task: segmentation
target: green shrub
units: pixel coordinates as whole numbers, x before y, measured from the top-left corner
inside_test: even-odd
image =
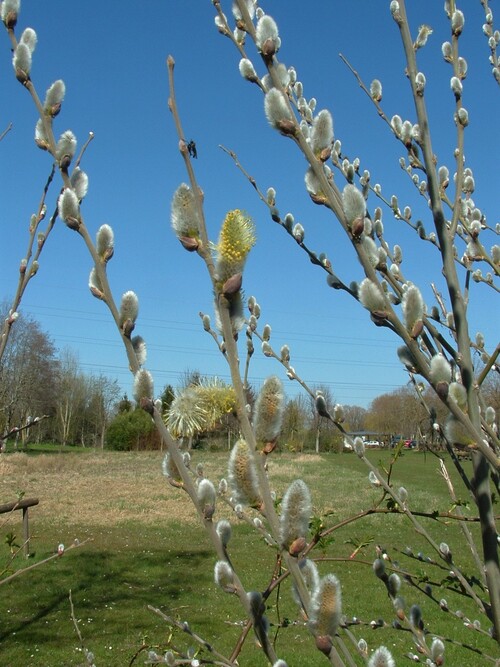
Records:
[[[120,451],[124,451],[150,449],[154,449],[158,448],[158,438],[151,418],[142,409],[136,409],[132,411],[120,413],[114,418],[109,427],[107,433],[106,444],[109,449]]]

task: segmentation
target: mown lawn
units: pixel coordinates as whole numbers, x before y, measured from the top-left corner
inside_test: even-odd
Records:
[[[120,453],[87,451],[63,453],[5,454],[0,457],[0,503],[15,499],[17,491],[40,498],[40,505],[30,510],[33,558],[28,561],[30,565],[52,554],[59,544],[92,538],[88,543],[0,587],[0,664],[15,667],[86,664],[71,616],[69,590],[85,647],[94,653],[96,665],[110,667],[144,663],[150,647],[165,651],[171,630],[168,623],[148,609],[148,604],[181,621],[188,620],[192,630],[229,656],[241,632],[244,616],[237,600],[217,588],[213,582],[214,557],[210,545],[182,491],[170,487],[161,474],[161,453]],[[356,638],[365,637],[371,649],[383,643],[393,650],[399,664],[409,663],[403,654],[413,650],[410,634],[390,628],[395,616],[383,585],[371,572],[376,544],[387,550],[390,557],[418,579],[428,577],[436,600],[446,597],[451,610],[460,609],[472,619],[481,618],[485,631],[489,625],[465,596],[437,585],[447,577],[447,568],[427,566],[422,560],[403,554],[406,548],[434,557],[422,537],[415,534],[403,517],[384,513],[354,522],[333,533],[331,542],[314,550],[322,574],[334,571],[342,582],[344,614],[362,621],[351,629]],[[268,471],[279,498],[291,480],[300,476],[311,487],[315,516],[328,528],[375,504],[382,494],[367,483],[367,470],[354,454],[300,455],[274,453]],[[290,595],[287,580],[282,584],[279,605],[275,594],[268,599],[268,615],[278,654],[292,665],[321,665],[327,662],[314,648]],[[404,453],[393,474],[393,484],[408,488],[410,507],[419,511],[450,510],[451,503],[434,457],[413,451]],[[230,546],[231,558],[248,590],[264,590],[270,582],[276,562],[275,553],[243,522],[231,519],[235,529]],[[420,603],[430,636],[440,633],[499,659],[498,648],[482,633],[464,628],[463,622],[440,610],[438,604],[405,583],[401,592],[409,604]],[[472,561],[456,521],[421,520],[438,542],[446,541],[465,573],[473,572]],[[491,665],[485,656],[447,643],[447,665]],[[195,463],[203,461],[206,473],[216,484],[225,474],[225,456],[217,453],[194,452]],[[239,660],[239,665],[263,665],[267,663],[249,635]],[[21,536],[21,512],[0,516],[0,539],[11,531]],[[175,631],[172,640],[175,647],[197,646],[185,633]],[[390,452],[370,451],[371,460],[387,465]],[[1,564],[9,565],[9,547],[0,545]],[[459,498],[468,500],[449,463]],[[368,623],[382,618],[388,625],[373,631]],[[230,517],[229,509],[220,504],[215,518]],[[9,569],[27,565],[19,557]],[[364,545],[350,558],[357,545]],[[463,511],[472,516],[472,508]]]

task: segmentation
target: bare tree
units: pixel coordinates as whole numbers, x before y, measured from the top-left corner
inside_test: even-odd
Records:
[[[344,405],[343,407],[344,411],[346,428],[351,432],[359,432],[365,429],[367,417],[367,409],[357,405]]]
[[[107,429],[120,396],[120,388],[116,380],[112,380],[102,374],[97,376],[92,375],[87,378],[87,395],[85,413],[87,416],[87,428],[81,428],[82,437],[81,439],[84,446],[87,437],[90,436],[94,445],[103,449],[105,444],[105,437]]]
[[[57,418],[59,429],[59,435],[61,444],[65,446],[76,436],[75,429],[80,414],[82,414],[84,409],[87,390],[85,377],[80,370],[78,358],[77,354],[69,348],[65,348],[61,353],[59,357],[59,367],[56,408]]]
[[[15,328],[4,351],[0,364],[0,432],[7,433],[14,427],[25,426],[30,418],[52,413],[56,382],[57,365],[54,346],[51,340],[36,321],[21,315],[17,319]],[[28,438],[29,430],[20,432],[24,440]],[[5,307],[2,312],[5,316]]]

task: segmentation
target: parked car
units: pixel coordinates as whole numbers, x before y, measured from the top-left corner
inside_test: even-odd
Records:
[[[417,444],[416,440],[411,439],[407,439],[404,444],[404,448],[412,449],[416,448]]]
[[[381,445],[379,441],[375,440],[366,440],[368,441],[364,441],[365,448],[366,447],[380,447]]]
[[[401,435],[396,435],[391,438],[390,445],[391,448],[394,448],[399,445],[402,440],[404,440],[403,436]]]

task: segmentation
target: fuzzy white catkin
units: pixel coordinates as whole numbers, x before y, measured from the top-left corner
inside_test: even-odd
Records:
[[[197,493],[200,504],[203,507],[201,508],[209,506],[214,507],[216,500],[216,493],[215,488],[212,482],[206,478],[201,480],[198,486]]]
[[[280,48],[281,42],[279,37],[277,24],[272,17],[268,15],[264,15],[258,20],[256,28],[256,43],[257,47],[260,51],[269,53],[269,49],[276,51]]]
[[[347,222],[350,227],[357,218],[364,219],[366,212],[366,202],[361,192],[353,185],[349,184],[343,189],[342,198],[343,207]]]
[[[241,11],[236,2],[233,2],[232,9],[232,14],[236,21],[239,21],[243,19],[243,15],[242,15]],[[253,0],[245,0],[244,4],[245,4],[246,8],[251,19],[253,19],[255,12],[255,5]]]
[[[252,82],[257,80],[257,75],[254,67],[251,61],[246,58],[240,60],[239,66],[239,70],[242,77]]]
[[[293,120],[293,115],[286,101],[284,94],[280,90],[273,88],[266,93],[264,103],[265,113],[269,123],[274,127],[279,127],[280,122]]]
[[[171,221],[172,227],[177,237],[188,236],[198,236],[199,232],[199,226],[195,198],[191,189],[187,184],[182,183],[175,192],[172,199],[171,208]]]
[[[453,76],[450,80],[450,86],[452,90],[456,97],[460,97],[462,93],[463,87],[461,82],[459,78],[455,76]]]
[[[317,195],[321,194],[322,186],[320,180],[314,171],[309,167],[306,172],[304,179],[307,191],[311,195]]]
[[[13,60],[13,67],[16,72],[19,70],[25,74],[29,75],[31,69],[32,61],[32,53],[28,45],[23,43],[19,43],[16,48],[14,53]]]
[[[439,658],[442,658],[443,654],[444,654],[445,648],[444,644],[440,638],[434,638],[431,645],[431,655],[434,662]]]
[[[381,101],[382,97],[382,86],[381,82],[377,79],[375,79],[371,82],[370,89],[370,94],[372,98],[376,101]]]
[[[102,258],[113,250],[114,246],[114,234],[112,229],[109,225],[105,224],[100,227],[97,233],[96,240],[96,248],[98,255]]]
[[[430,374],[431,380],[435,383],[441,382],[445,382],[449,383],[451,380],[451,367],[449,363],[443,354],[437,354],[432,357],[430,364]]]
[[[376,268],[381,259],[379,255],[379,249],[373,239],[369,236],[364,236],[361,243],[366,253],[371,265]]]
[[[460,35],[462,31],[464,26],[465,20],[463,12],[459,10],[455,10],[452,15],[451,20],[451,27],[453,32],[456,36]]]
[[[78,167],[74,169],[70,179],[71,184],[75,192],[76,197],[80,201],[85,197],[88,191],[88,186],[89,180],[87,174]]]
[[[44,109],[48,110],[56,106],[61,104],[64,98],[65,94],[65,85],[63,80],[57,80],[47,89],[44,104]]]
[[[20,0],[4,0],[0,5],[0,17],[2,21],[6,21],[9,15],[9,14],[13,14],[18,15],[20,8]]]
[[[365,446],[363,441],[360,437],[356,437],[353,442],[354,448],[354,450],[358,457],[362,458],[364,456],[365,452]]]
[[[381,646],[372,653],[368,662],[368,667],[395,667],[395,662],[389,650],[385,646]]]
[[[139,365],[142,366],[145,364],[147,357],[147,349],[146,344],[144,340],[141,336],[136,336],[131,339],[131,342]]]
[[[359,286],[359,291],[358,293],[359,299],[363,306],[372,312],[379,311],[384,311],[386,308],[386,301],[384,296],[375,283],[368,278],[365,278]]]
[[[311,137],[311,147],[314,153],[318,154],[325,149],[331,147],[334,138],[333,127],[333,119],[330,112],[326,109],[319,112],[313,122]]]
[[[486,423],[490,426],[494,425],[496,417],[496,412],[493,406],[488,406],[485,411],[485,419]]]
[[[74,134],[71,130],[67,130],[61,134],[56,147],[56,157],[60,160],[66,157],[72,158],[76,151],[77,146],[77,142],[76,138]]]
[[[234,574],[232,569],[229,564],[225,561],[219,561],[215,564],[214,571],[214,577],[216,584],[220,586],[225,592],[234,592]]]
[[[404,294],[402,302],[402,308],[406,326],[409,331],[411,331],[416,323],[422,319],[424,314],[424,303],[419,289],[414,285],[410,285]]]
[[[89,287],[93,294],[100,297],[102,294],[102,285],[98,277],[95,267],[93,267],[90,272],[89,279]]]
[[[60,218],[66,222],[71,219],[79,219],[79,203],[75,192],[70,188],[66,188],[60,196],[58,200],[58,211]]]
[[[216,525],[216,531],[224,547],[227,547],[231,538],[232,530],[231,525],[228,521],[223,519],[219,521]]]
[[[465,388],[463,385],[456,382],[452,382],[449,386],[449,397],[458,404],[457,405],[463,409],[465,409],[467,402],[467,393]]]
[[[400,116],[396,114],[391,119],[390,123],[393,130],[396,136],[400,137],[401,135],[403,123],[401,118]]]
[[[35,128],[35,142],[40,148],[47,149],[50,144],[49,139],[46,132],[44,124],[41,118],[37,122]]]
[[[313,560],[306,558],[304,558],[299,561],[299,567],[307,589],[311,593],[318,589],[320,581],[320,578],[317,566]],[[300,606],[302,603],[297,586],[294,583],[292,592],[295,602]]]
[[[135,374],[134,383],[134,398],[138,404],[142,399],[145,398],[152,399],[154,394],[154,387],[152,375],[148,371],[141,369]]]
[[[36,47],[37,41],[37,36],[36,31],[29,27],[22,32],[19,42],[24,44],[27,46],[31,53],[33,53]]]
[[[120,322],[122,326],[126,320],[130,320],[133,322],[135,322],[137,318],[139,310],[139,301],[137,295],[132,291],[126,291],[122,296],[120,308]]]

